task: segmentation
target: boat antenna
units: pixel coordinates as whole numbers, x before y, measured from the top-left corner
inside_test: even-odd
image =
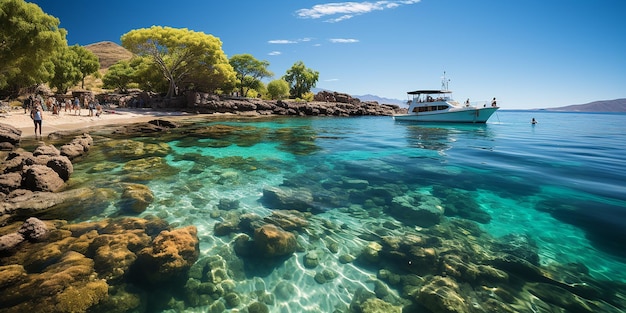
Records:
[[[446,72],[444,71],[441,84],[442,84],[441,87],[442,90],[447,91],[448,89],[448,84],[450,80],[451,79],[446,79]]]

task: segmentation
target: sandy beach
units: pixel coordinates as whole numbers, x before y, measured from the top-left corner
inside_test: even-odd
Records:
[[[148,109],[121,109],[109,110],[98,117],[94,116],[88,116],[88,109],[82,109],[80,115],[63,111],[58,115],[54,115],[49,111],[45,111],[43,116],[42,135],[44,137],[51,133],[62,131],[86,129],[94,127],[112,125],[122,125],[141,122],[146,122],[156,118],[165,117],[181,117],[192,116],[192,114],[181,112],[173,112],[159,111]],[[24,114],[24,110],[14,110],[0,116],[0,123],[8,124],[22,130],[22,138],[35,137],[34,128],[34,124],[30,116],[30,112]]]

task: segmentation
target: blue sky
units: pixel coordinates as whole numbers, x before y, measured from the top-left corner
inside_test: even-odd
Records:
[[[32,0],[47,13],[60,19],[60,26],[68,31],[67,43],[85,45],[102,41],[120,42],[120,37],[130,30],[158,25],[201,31],[219,38],[228,57],[248,52],[258,59],[270,61],[270,69],[278,79],[298,60],[321,74],[316,87],[356,95],[373,94],[382,97],[405,100],[407,91],[419,89],[436,89],[440,87],[442,74],[445,70],[456,100],[486,100],[496,96],[504,109],[525,109],[554,107],[621,98],[626,98],[626,0],[426,0],[337,2],[300,0],[296,1],[220,1],[190,0],[168,1],[126,1]]]

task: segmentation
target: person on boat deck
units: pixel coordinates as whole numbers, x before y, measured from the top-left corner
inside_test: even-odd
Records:
[[[469,97],[465,102],[465,106],[468,107],[469,107],[470,103]]]
[[[495,96],[491,102],[491,106],[493,107],[496,107],[497,106],[496,101],[496,99]]]
[[[427,96],[427,102],[433,102],[433,98],[431,96]]]

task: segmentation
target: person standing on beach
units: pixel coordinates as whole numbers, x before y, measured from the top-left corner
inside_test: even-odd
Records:
[[[42,132],[42,127],[43,113],[41,108],[39,104],[37,104],[32,110],[30,115],[34,122],[35,130],[35,136],[37,136],[37,130],[39,130],[39,135],[41,138]]]

